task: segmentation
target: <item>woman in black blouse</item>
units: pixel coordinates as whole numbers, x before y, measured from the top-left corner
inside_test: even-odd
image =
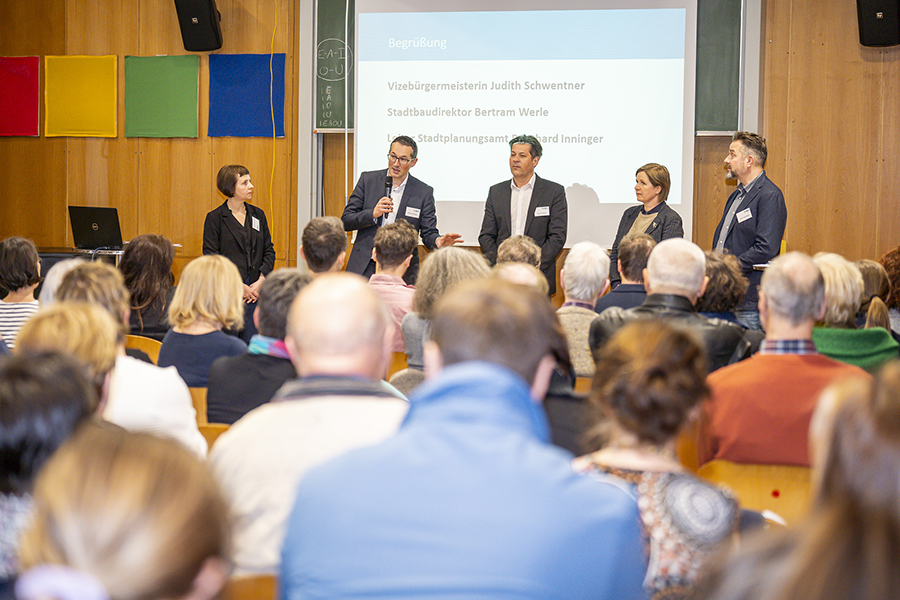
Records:
[[[275,253],[265,214],[261,209],[250,204],[254,188],[247,168],[240,165],[226,165],[221,168],[217,176],[217,188],[227,198],[223,204],[207,214],[204,225],[203,242],[203,254],[220,254],[234,262],[240,273],[244,285],[245,325],[239,336],[247,342],[256,332],[252,317],[260,287],[266,275],[274,269]]]

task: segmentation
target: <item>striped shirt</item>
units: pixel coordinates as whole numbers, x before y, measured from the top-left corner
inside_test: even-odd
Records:
[[[37,312],[40,306],[38,300],[32,300],[34,301],[10,303],[5,301],[0,301],[0,334],[10,349],[14,348],[16,336],[24,323],[35,313]]]

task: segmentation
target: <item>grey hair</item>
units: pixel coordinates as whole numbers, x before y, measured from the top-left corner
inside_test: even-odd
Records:
[[[681,238],[673,238],[661,242],[655,246],[650,255],[648,262],[649,287],[656,293],[663,291],[671,293],[681,293],[691,296],[698,295],[704,282],[706,261],[704,253],[698,245]]]
[[[759,291],[765,296],[768,309],[780,317],[788,319],[795,326],[807,321],[818,319],[825,297],[825,280],[819,268],[808,255],[798,252],[789,252],[773,260],[763,274]]]
[[[610,259],[606,251],[593,242],[583,241],[572,246],[564,262],[565,275],[564,280],[565,295],[573,299],[587,301],[594,299],[602,290],[609,275]]]

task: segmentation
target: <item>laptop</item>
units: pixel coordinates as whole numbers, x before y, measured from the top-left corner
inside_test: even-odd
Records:
[[[113,207],[102,207],[68,206],[73,236],[74,244],[77,249],[98,250],[122,250],[123,244],[117,210]]]

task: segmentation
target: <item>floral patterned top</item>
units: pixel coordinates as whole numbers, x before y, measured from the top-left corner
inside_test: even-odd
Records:
[[[577,470],[590,473],[600,478],[617,477],[629,483],[638,505],[648,559],[648,567],[644,585],[649,598],[660,600],[696,598],[695,587],[707,560],[723,542],[728,542],[739,527],[740,510],[736,501],[729,493],[686,473],[630,470],[600,465],[583,458],[576,461],[575,466]]]

